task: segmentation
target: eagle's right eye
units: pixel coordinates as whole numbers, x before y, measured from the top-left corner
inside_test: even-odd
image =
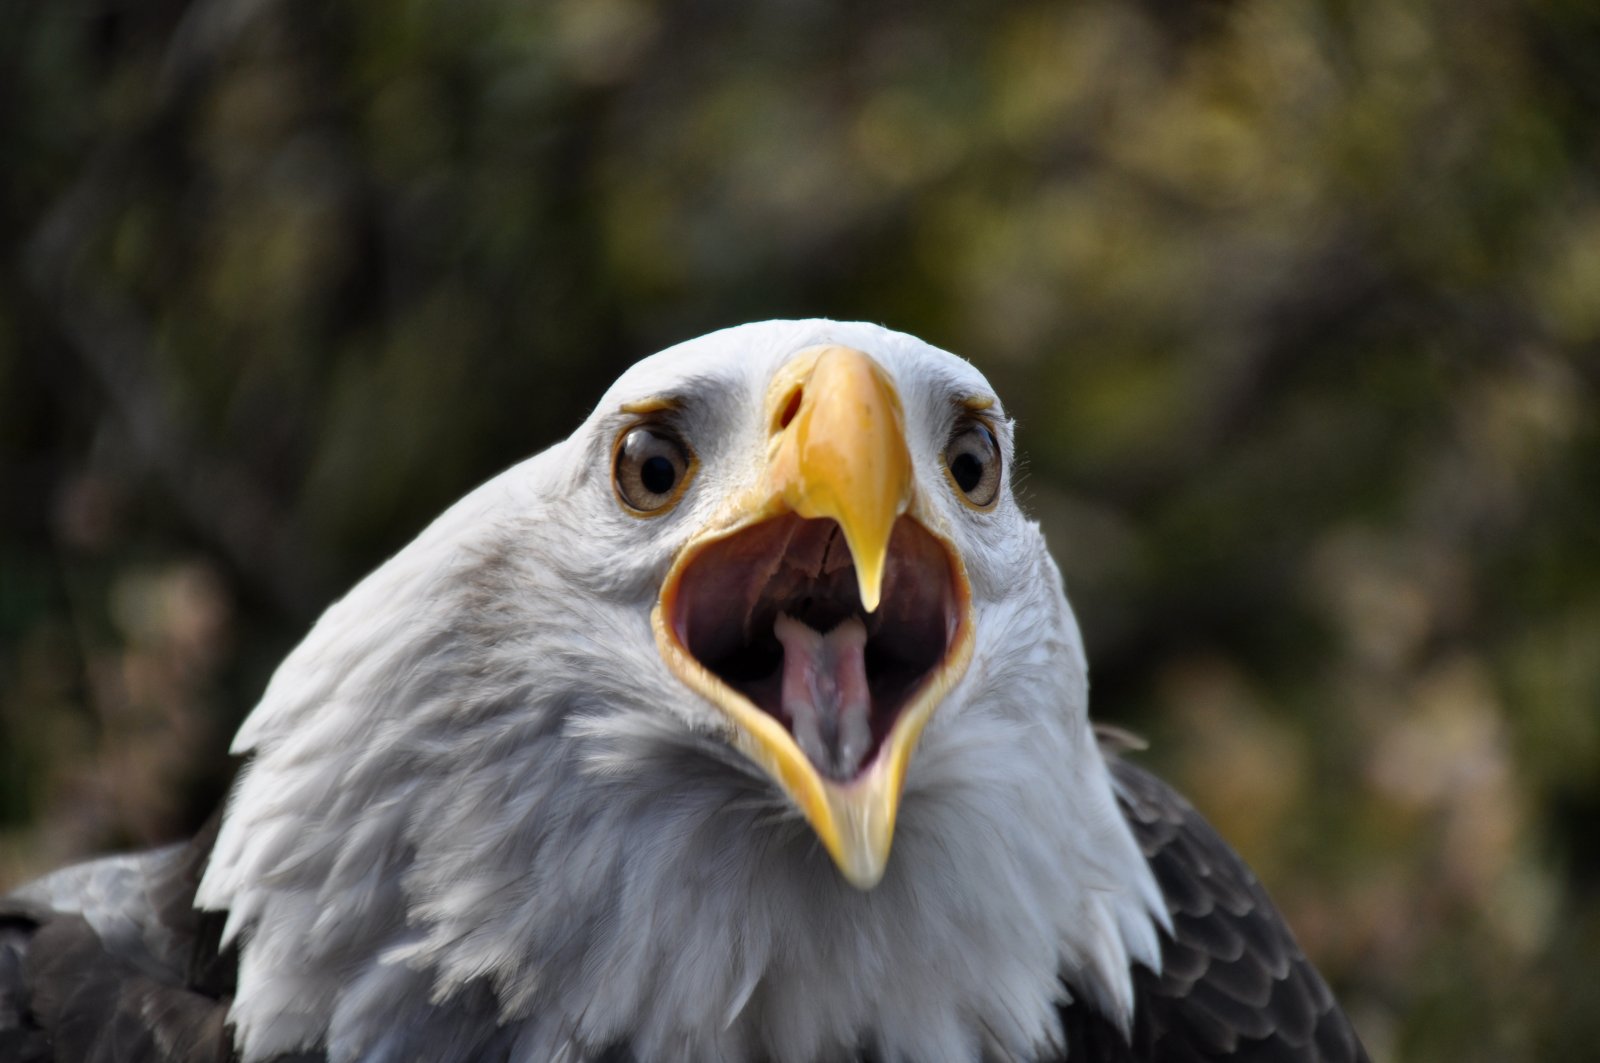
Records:
[[[626,432],[617,443],[614,460],[614,483],[618,497],[627,508],[642,516],[663,512],[678,500],[695,470],[693,453],[676,433],[661,425],[639,425]]]

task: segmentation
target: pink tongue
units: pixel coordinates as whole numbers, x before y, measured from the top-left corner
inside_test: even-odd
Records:
[[[821,772],[839,780],[854,777],[871,747],[870,697],[865,668],[864,650],[868,634],[860,618],[849,618],[824,634],[785,614],[778,615],[774,632],[784,648],[781,703],[799,747]]]

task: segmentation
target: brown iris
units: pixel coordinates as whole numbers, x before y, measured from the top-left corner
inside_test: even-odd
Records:
[[[1000,448],[992,430],[980,420],[963,421],[952,435],[945,451],[945,464],[950,477],[967,503],[976,508],[985,509],[993,505],[998,495],[1001,482],[1002,464]]]
[[[640,514],[653,514],[666,510],[680,497],[694,471],[694,458],[687,445],[675,431],[660,425],[638,425],[626,432],[617,443],[614,460],[614,483],[618,497],[630,509]]]

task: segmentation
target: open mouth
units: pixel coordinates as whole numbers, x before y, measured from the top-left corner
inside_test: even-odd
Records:
[[[949,656],[963,621],[959,582],[948,550],[915,520],[901,516],[891,532],[879,609],[869,614],[862,606],[854,563],[838,522],[786,514],[754,525],[705,546],[684,568],[668,601],[669,627],[678,645],[719,680],[782,725],[821,776],[839,782],[855,780],[872,765],[901,716],[938,673]]]

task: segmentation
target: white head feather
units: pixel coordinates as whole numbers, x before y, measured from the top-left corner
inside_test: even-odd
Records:
[[[1131,1006],[1130,961],[1156,966],[1160,894],[1118,811],[1087,717],[1082,641],[1037,526],[1021,515],[1007,488],[993,513],[976,513],[955,501],[940,468],[953,396],[990,392],[971,366],[912,337],[864,324],[800,321],[744,325],[676,346],[629,369],[572,437],[477,489],[329,610],[279,670],[233,746],[253,757],[235,789],[198,900],[227,912],[242,955],[232,1022],[245,1063],[324,1044],[332,1061],[586,1060],[625,1042],[639,1059],[817,1061],[864,1047],[886,1060],[954,1061],[1026,1057],[1060,1035],[1055,1009],[1066,989],[1126,1023]],[[649,615],[672,558],[723,497],[752,483],[764,457],[760,400],[773,373],[794,352],[826,342],[867,351],[889,374],[902,400],[919,489],[935,498],[971,581],[977,638],[972,665],[931,719],[909,769],[891,860],[881,885],[865,893],[846,884],[805,823],[766,777],[723,742],[724,717],[675,678],[657,651]],[[609,451],[627,401],[664,394],[679,396],[701,472],[670,515],[640,521],[614,502]],[[1010,425],[998,433],[1010,467]]]

